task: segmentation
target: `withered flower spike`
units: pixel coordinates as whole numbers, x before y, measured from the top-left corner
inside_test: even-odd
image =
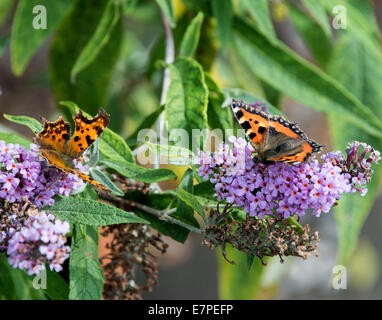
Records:
[[[205,238],[202,244],[206,245],[213,249],[218,246],[222,247],[223,258],[233,265],[234,262],[229,260],[226,255],[226,245],[228,244],[240,251],[257,256],[263,265],[267,265],[263,258],[267,256],[279,256],[281,264],[284,262],[284,256],[297,256],[306,259],[310,256],[310,252],[314,252],[316,257],[319,239],[318,232],[311,234],[309,226],[305,225],[302,230],[298,230],[296,226],[290,224],[289,220],[278,217],[267,217],[264,219],[260,219],[247,216],[246,221],[240,222],[227,219],[231,208],[227,205],[221,213],[217,210],[210,210],[210,218],[211,224],[205,228]]]

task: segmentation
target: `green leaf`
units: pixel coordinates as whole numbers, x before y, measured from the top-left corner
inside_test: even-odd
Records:
[[[169,164],[181,165],[186,166],[195,163],[199,163],[199,157],[193,154],[191,150],[181,147],[169,145],[164,145],[154,144],[149,142],[145,142],[145,144],[149,150],[162,157],[166,157]]]
[[[171,27],[171,28],[175,28],[176,24],[175,18],[173,10],[172,1],[170,0],[156,0],[156,1],[161,9],[165,15]]]
[[[159,116],[164,110],[164,105],[163,105],[146,117],[145,118],[135,131],[126,139],[131,141],[135,140],[136,142],[139,132],[142,130],[150,128],[154,125]]]
[[[381,108],[382,100],[382,94],[378,85],[382,80],[382,58],[380,54],[376,55],[374,51],[369,51],[364,43],[358,40],[350,30],[340,32],[338,44],[328,67],[329,73],[341,81],[348,90],[353,92],[361,101],[370,106],[380,119],[382,116]],[[368,185],[368,192],[363,198],[357,193],[343,195],[339,202],[339,205],[335,207],[335,217],[337,222],[338,232],[338,252],[337,259],[339,264],[347,264],[357,245],[359,235],[365,221],[378,194],[378,189],[382,172],[380,164],[373,166],[374,173],[372,180]],[[382,139],[368,135],[364,130],[355,130],[349,122],[334,116],[329,116],[329,123],[332,135],[332,144],[335,149],[344,149],[348,142],[355,140],[365,142],[369,144],[378,150],[382,150]],[[370,22],[374,18],[370,15]],[[379,46],[378,41],[374,45]]]
[[[7,133],[0,133],[0,140],[2,140],[8,143],[18,144],[22,146],[26,149],[29,149],[30,147],[31,142],[30,141],[19,136],[15,134]]]
[[[27,126],[34,134],[37,131],[41,131],[42,129],[42,125],[40,122],[33,118],[26,116],[16,116],[5,114],[4,113],[4,118],[12,122]]]
[[[275,88],[279,90],[295,100],[303,103],[308,106],[320,111],[340,115],[347,118],[360,128],[363,128],[375,136],[381,136],[382,123],[374,114],[351,93],[344,88],[340,83],[300,57],[289,49],[284,45],[279,43],[270,43],[268,39],[251,26],[238,18],[234,19],[234,27],[237,33],[234,42],[236,49],[251,71],[263,80],[269,83]]]
[[[134,163],[135,159],[133,154],[131,150],[123,138],[119,135],[110,129],[106,128],[100,137],[99,142],[99,148],[101,153],[112,160],[123,161],[127,163]]]
[[[30,60],[42,43],[56,28],[60,22],[68,12],[72,6],[72,0],[57,0],[53,1],[47,0],[20,0],[14,17],[11,36],[11,67],[14,74],[18,76],[22,74]],[[33,23],[38,22],[45,18],[43,16],[43,11],[33,12],[34,8],[39,8],[36,6],[42,6],[46,8],[46,29],[35,29]]]
[[[267,36],[272,39],[276,39],[276,35],[273,26],[268,6],[268,0],[259,0],[255,1],[251,0],[243,0],[243,5],[248,11],[250,15],[256,22],[260,30]]]
[[[185,203],[190,207],[195,210],[198,214],[204,218],[205,218],[204,210],[197,197],[193,195],[194,194],[188,192],[183,189],[179,188],[177,193],[177,197]]]
[[[34,276],[30,276],[23,270],[17,268],[13,268],[8,262],[4,254],[0,253],[0,299],[11,300],[45,300],[46,298],[41,290],[36,290],[33,286],[33,280]]]
[[[171,82],[168,89],[165,109],[170,137],[173,130],[186,130],[190,138],[193,136],[192,129],[198,129],[202,130],[202,135],[204,143],[207,132],[207,115],[208,93],[208,89],[205,82],[204,73],[200,65],[194,59],[181,57],[176,59],[174,63],[169,66]],[[196,144],[196,149],[199,149],[199,142],[190,140],[187,147],[191,149],[192,146]]]
[[[124,192],[117,187],[104,172],[95,168],[91,168],[90,171],[90,173],[91,177],[101,184],[109,189],[113,193],[118,196],[124,196]]]
[[[96,5],[91,1],[74,0],[74,9],[64,19],[58,27],[51,46],[50,55],[49,75],[54,94],[57,101],[75,101],[82,109],[90,114],[96,114],[100,106],[106,106],[108,99],[109,83],[112,72],[119,55],[122,38],[123,27],[121,19],[115,25],[108,41],[91,61],[91,63],[76,76],[75,82],[72,81],[71,74],[74,65],[95,32],[102,18],[105,8],[110,0],[98,0]],[[63,109],[67,118],[69,115],[67,110]]]
[[[213,184],[209,181],[204,181],[197,184],[194,187],[194,195],[202,197],[216,201],[216,196],[214,196],[215,193],[214,184]]]
[[[122,0],[121,2],[123,13],[126,16],[128,16],[132,14],[136,8],[138,1],[139,0]]]
[[[217,30],[220,41],[223,49],[225,48],[228,43],[230,39],[231,28],[232,22],[232,12],[233,12],[231,0],[211,0],[212,13],[215,18],[217,22]]]
[[[187,223],[196,227],[200,227],[194,216],[194,212],[193,208],[189,206],[183,201],[178,199],[176,207],[177,209],[175,214],[173,215],[177,218]],[[184,174],[179,184],[178,189],[180,190],[181,189],[191,194],[193,194],[194,188],[193,182],[194,180],[193,171],[192,169],[188,169]]]
[[[4,255],[5,254],[0,254],[0,298],[9,300],[13,299],[17,299],[15,289],[15,285],[12,279],[11,275],[12,269]]]
[[[205,77],[209,93],[208,109],[207,113],[209,126],[212,130],[217,128],[224,130],[233,128],[233,120],[232,113],[229,107],[222,107],[225,100],[225,95],[220,89],[216,83],[210,75],[206,72]]]
[[[97,201],[78,198],[60,197],[56,197],[54,205],[45,209],[48,210],[58,217],[63,221],[67,221],[73,223],[77,223],[92,226],[103,226],[124,223],[148,223],[146,221],[134,215],[134,214]]]
[[[14,0],[4,0],[0,1],[0,26],[3,24],[8,17],[9,13],[10,13],[13,6],[15,2]]]
[[[106,128],[99,138],[99,149],[102,154],[109,158],[121,161],[129,162],[134,163],[135,161],[134,155],[133,155],[131,150],[123,138],[109,128]],[[80,111],[78,105],[73,102],[69,101],[60,101],[60,105],[66,108],[72,117]],[[90,114],[83,112],[86,117],[91,118]]]
[[[5,37],[1,37],[0,40],[0,57],[1,57],[6,47],[6,45],[8,41],[8,36],[3,36]]]
[[[189,57],[193,56],[197,48],[199,42],[200,34],[201,27],[203,22],[204,16],[202,12],[199,12],[193,19],[187,29],[183,37],[180,48],[179,56]]]
[[[95,167],[97,166],[99,159],[99,139],[97,139],[91,147],[90,150],[91,150],[89,156],[89,160],[88,164],[90,168]]]
[[[249,271],[252,267],[255,260],[255,255],[251,254],[247,254],[247,263],[248,269]]]
[[[185,242],[189,234],[189,230],[172,223],[162,220],[158,217],[135,208],[134,211],[139,216],[145,219],[150,222],[150,227],[154,228],[164,235],[168,236],[177,241],[181,243]],[[140,192],[136,197],[132,197],[128,194],[128,198],[139,203],[143,203],[148,206],[155,209],[160,210],[164,210],[169,208],[171,204],[176,203],[176,197],[172,194],[167,193],[155,194],[150,193],[150,194],[143,195]],[[180,221],[182,218],[180,216]]]
[[[56,272],[55,271],[51,271],[48,265],[45,265],[46,275],[47,276],[46,280],[47,288],[42,291],[52,300],[68,300],[69,294],[69,286],[67,282]]]
[[[211,4],[210,0],[182,0],[183,3],[188,7],[196,11],[201,11],[207,16],[211,16],[212,14],[211,8]]]
[[[236,263],[233,265],[227,262],[222,255],[221,249],[216,251],[218,262],[219,298],[223,300],[254,300],[258,298],[259,291],[261,283],[262,276],[264,273],[266,267],[261,264],[260,259],[255,258],[250,269],[248,267],[248,258],[245,253],[232,248],[231,246],[227,246],[226,253],[228,259]]]
[[[171,179],[177,179],[176,174],[172,171],[168,169],[149,169],[132,163],[128,163],[121,161],[110,159],[103,159],[102,163],[121,174],[122,176],[144,182],[151,183],[158,182]]]
[[[329,39],[331,36],[331,28],[328,17],[326,13],[325,9],[320,2],[321,1],[302,0],[303,4],[307,7],[309,11],[312,15],[318,24],[324,32]]]
[[[103,274],[98,257],[98,228],[90,226],[74,225],[73,229],[70,259],[69,269],[70,273],[70,288],[69,299],[74,300],[99,300],[102,298],[103,284]]]
[[[98,199],[98,195],[94,188],[89,184],[87,184],[82,192],[78,194],[78,197],[81,198],[90,200],[94,200],[97,201]]]
[[[298,8],[291,6],[289,8],[290,16],[295,26],[313,55],[315,59],[321,66],[325,67],[330,58],[332,51],[332,45],[330,40],[323,30],[317,27],[317,23],[313,21],[303,12]]]
[[[88,66],[94,60],[101,50],[107,43],[110,39],[113,30],[119,20],[120,15],[119,12],[119,8],[117,4],[114,0],[109,0],[109,1],[100,21],[94,33],[80,54],[75,63],[71,71],[71,78],[75,79],[76,75]]]
[[[336,0],[336,6],[342,6],[346,8],[346,28],[362,43],[369,49],[367,50],[373,51],[373,54],[378,54],[379,50],[379,46],[375,46],[375,41],[379,41],[379,30],[378,25],[375,18],[373,8],[369,4],[363,0]],[[333,16],[336,14],[333,11],[333,4],[332,0],[318,0],[319,3],[326,8],[327,12]]]
[[[241,100],[242,100],[246,103],[253,103],[258,101],[262,101],[263,103],[272,115],[284,116],[285,117],[282,112],[268,102],[261,98],[247,91],[241,89],[235,88],[225,88],[227,89],[223,89],[223,91],[226,95],[226,99],[223,105],[227,105],[231,104],[232,99]]]

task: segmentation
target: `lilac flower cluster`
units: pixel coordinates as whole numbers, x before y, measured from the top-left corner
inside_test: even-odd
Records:
[[[69,224],[56,219],[51,214],[38,211],[42,206],[54,204],[53,195],[60,195],[69,196],[71,192],[78,188],[82,185],[82,180],[75,175],[64,173],[51,166],[39,156],[38,146],[31,143],[29,151],[17,144],[7,144],[0,140],[0,252],[4,252],[8,256],[9,262],[14,268],[27,269],[28,274],[39,274],[47,262],[52,270],[61,271],[63,262],[69,257],[69,247],[65,245],[65,235],[69,230]],[[77,161],[73,163],[79,171],[83,172],[88,168]]]
[[[23,199],[27,199],[38,207],[54,204],[53,196],[58,194],[67,196],[82,184],[81,180],[74,175],[70,174],[68,175],[50,166],[43,160],[39,158],[37,145],[31,144],[29,151],[17,144],[8,144],[0,140],[0,198],[9,201],[10,203],[19,202]]]
[[[251,145],[242,138],[231,137],[228,140],[233,144],[233,149],[227,144],[221,144],[215,153],[201,153],[199,174],[213,183],[218,201],[225,201],[244,208],[245,212],[252,216],[257,216],[262,218],[266,215],[276,215],[285,218],[295,214],[302,216],[310,209],[315,216],[320,216],[321,212],[327,213],[340,198],[343,193],[359,191],[363,196],[367,191],[365,184],[371,179],[372,171],[370,167],[371,163],[376,162],[380,159],[379,152],[367,145],[357,142],[351,143],[346,151],[348,155],[346,159],[340,152],[330,153],[322,157],[324,163],[320,164],[315,158],[310,162],[291,165],[286,163],[265,164],[254,162],[253,155],[255,151]],[[362,147],[363,149],[360,156],[358,154]]]
[[[62,263],[69,257],[70,247],[65,245],[66,239],[65,234],[69,232],[69,224],[56,219],[52,214],[48,214],[44,212],[40,212],[39,216],[30,216],[27,223],[19,230],[11,229],[8,231],[10,236],[8,242],[7,254],[9,263],[15,268],[26,269],[28,274],[38,274],[45,268],[45,263],[49,264],[50,269],[57,272],[62,270]]]

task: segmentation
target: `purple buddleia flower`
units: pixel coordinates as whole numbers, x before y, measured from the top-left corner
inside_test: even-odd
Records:
[[[380,158],[379,152],[364,143],[352,142],[346,150],[347,156],[346,160],[341,152],[329,153],[321,157],[324,163],[320,164],[314,157],[309,163],[290,164],[278,162],[269,164],[256,163],[253,158],[254,148],[242,138],[230,137],[229,141],[233,144],[233,148],[223,144],[219,146],[217,152],[211,154],[203,153],[200,162],[199,174],[215,185],[216,196],[219,202],[224,201],[241,207],[251,216],[263,217],[267,215],[277,215],[286,218],[296,214],[303,217],[309,209],[316,216],[320,216],[321,212],[327,213],[337,202],[343,193],[347,193],[359,191],[362,196],[367,192],[366,183],[370,181],[372,173],[371,163],[377,163]],[[214,163],[211,159],[217,159]]]
[[[39,274],[44,268],[46,262],[51,269],[57,272],[61,271],[63,262],[69,257],[70,247],[65,245],[66,239],[65,234],[69,232],[69,224],[56,219],[52,214],[48,214],[44,212],[40,212],[38,216],[29,216],[24,225],[18,230],[10,233],[8,240],[8,246],[6,252],[10,264],[15,268],[26,269],[28,274]]]
[[[0,140],[0,198],[6,200],[11,203],[15,202],[19,202],[23,199],[27,199],[33,204],[39,207],[54,204],[53,195],[63,195],[68,196],[71,192],[80,187],[83,181],[75,175],[64,173],[51,166],[48,165],[46,161],[39,157],[38,146],[33,144],[30,145],[30,151],[21,146],[16,144],[8,144]],[[76,167],[83,172],[88,169],[79,162],[75,162]]]

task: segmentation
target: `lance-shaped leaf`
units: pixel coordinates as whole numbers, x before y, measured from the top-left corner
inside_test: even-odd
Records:
[[[171,80],[167,94],[165,110],[168,123],[168,128],[170,135],[173,130],[180,129],[185,129],[189,136],[189,143],[188,147],[191,148],[192,144],[192,139],[193,129],[203,130],[207,129],[207,115],[208,93],[208,88],[205,82],[204,73],[201,66],[194,60],[189,58],[179,57],[173,64],[169,65]],[[201,134],[205,138],[207,131]]]
[[[100,106],[105,106],[107,102],[109,87],[109,83],[112,72],[119,55],[122,40],[123,28],[120,18],[115,25],[106,44],[101,47],[97,55],[92,58],[90,63],[73,79],[71,75],[72,68],[97,29],[109,0],[98,0],[96,5],[91,1],[83,1],[75,0],[73,8],[60,24],[57,29],[51,46],[50,53],[49,75],[52,88],[57,101],[67,100],[74,101],[80,105],[82,110],[86,111],[91,114],[96,114]],[[63,109],[67,116],[69,115],[66,109]]]
[[[332,52],[332,45],[330,39],[321,28],[320,29],[315,21],[314,21],[297,7],[291,6],[289,9],[290,17],[296,28],[302,37],[307,46],[310,50],[315,59],[321,66],[325,67],[329,59]]]
[[[211,0],[212,13],[217,22],[217,31],[223,50],[228,43],[230,39],[231,30],[232,22],[232,12],[233,12],[231,0]]]
[[[70,259],[69,269],[70,273],[70,286],[69,299],[74,300],[99,300],[102,298],[103,284],[103,274],[98,257],[98,227],[86,226],[76,224],[73,229]]]
[[[275,39],[276,35],[273,26],[268,6],[268,0],[255,0],[257,1],[249,0],[243,0],[243,5],[248,11],[251,16],[256,22],[260,30],[266,35],[271,38]]]
[[[366,104],[370,105],[377,115],[382,118],[381,106],[382,102],[382,94],[378,85],[382,80],[382,59],[380,54],[376,56],[374,52],[370,52],[365,45],[354,36],[352,32],[345,32],[340,35],[339,41],[328,67],[329,72],[346,86],[350,90]],[[335,213],[338,229],[338,263],[343,264],[347,264],[356,247],[361,229],[369,213],[377,195],[382,172],[380,164],[373,166],[374,173],[371,182],[367,184],[368,192],[364,197],[360,197],[358,193],[344,195],[339,202],[339,205],[335,207]],[[344,149],[348,142],[355,140],[365,142],[369,144],[381,152],[382,149],[382,142],[381,138],[377,138],[369,135],[362,130],[354,130],[349,122],[343,120],[335,116],[330,116],[329,121],[332,137],[332,142],[335,149]],[[374,45],[379,46],[378,41]]]
[[[190,207],[195,210],[198,214],[204,218],[205,216],[202,204],[199,201],[198,197],[197,197],[183,189],[178,189],[177,195],[179,199],[183,201],[185,203]]]
[[[52,33],[71,8],[72,4],[72,0],[57,0],[53,1],[47,0],[21,0],[18,5],[13,22],[11,36],[11,65],[13,73],[18,76],[23,73],[28,63],[44,40]]]
[[[92,177],[94,179],[101,184],[106,187],[113,193],[118,196],[123,196],[124,194],[124,192],[117,187],[105,173],[100,170],[99,170],[96,168],[91,168],[90,170],[90,174]]]
[[[33,133],[37,131],[41,131],[42,129],[42,125],[40,122],[33,118],[26,116],[16,116],[5,114],[4,113],[4,118],[15,123],[16,123],[27,126]]]
[[[307,8],[312,15],[315,20],[325,33],[328,38],[332,37],[331,36],[331,28],[327,14],[325,10],[325,7],[318,1],[302,0],[303,3]]]
[[[113,169],[125,177],[137,180],[144,182],[151,183],[163,181],[165,180],[176,179],[177,175],[172,171],[168,169],[150,169],[131,163],[127,163],[123,161],[114,160],[110,159],[105,159],[101,161],[101,162],[110,168]]]
[[[203,21],[204,16],[202,12],[199,12],[191,22],[186,31],[184,35],[182,40],[180,49],[179,56],[190,57],[192,57],[196,50],[197,46],[199,42],[200,35],[200,31]]]
[[[109,40],[111,36],[112,32],[118,21],[120,16],[119,13],[119,7],[114,0],[109,0],[109,1],[101,19],[94,33],[77,59],[71,71],[71,78],[74,79],[76,75],[89,65],[96,57]]]
[[[103,226],[124,223],[148,223],[144,220],[131,213],[97,201],[79,198],[57,197],[53,206],[44,207],[62,220],[70,222],[93,226]]]

